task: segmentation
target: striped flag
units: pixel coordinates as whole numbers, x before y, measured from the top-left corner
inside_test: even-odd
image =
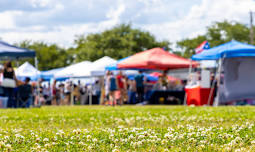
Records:
[[[196,54],[201,53],[201,52],[210,48],[209,42],[207,41],[203,41],[195,50]]]

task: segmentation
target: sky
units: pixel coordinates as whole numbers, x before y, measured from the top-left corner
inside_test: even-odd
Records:
[[[98,33],[122,23],[131,23],[133,27],[150,32],[159,40],[167,40],[173,43],[186,38],[191,38],[205,33],[206,27],[217,21],[229,20],[230,21],[237,21],[249,26],[249,11],[255,11],[255,0],[0,0],[0,38],[9,43],[17,43],[24,40],[43,41],[50,44],[55,43],[63,47],[69,47],[74,46],[74,40],[77,35],[87,35],[91,33]]]

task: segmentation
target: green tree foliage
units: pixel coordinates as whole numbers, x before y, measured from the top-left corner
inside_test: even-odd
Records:
[[[77,62],[85,60],[89,60],[93,61],[104,56],[109,56],[113,58],[118,59],[126,57],[138,52],[156,47],[163,47],[169,50],[170,43],[167,41],[157,41],[153,35],[148,32],[137,29],[132,28],[130,24],[122,24],[110,29],[105,31],[101,33],[91,34],[86,36],[82,35],[76,37],[75,42],[76,46],[75,51],[75,61]]]
[[[249,27],[248,27],[243,24],[236,22],[232,22],[225,21],[221,22],[217,22],[207,28],[207,32],[203,35],[200,35],[194,38],[189,39],[185,39],[177,42],[177,46],[184,50],[184,52],[183,56],[188,58],[195,53],[194,50],[201,43],[206,40],[209,42],[211,47],[212,47],[228,42],[232,40],[235,40],[247,43],[249,42]]]
[[[20,47],[30,49],[35,51],[38,61],[38,66],[39,70],[47,70],[60,67],[66,66],[68,63],[68,59],[71,58],[68,54],[66,50],[61,48],[55,44],[47,44],[43,42],[38,42],[24,41],[18,44],[16,44]],[[29,59],[25,61],[27,61],[31,62],[29,63],[34,63],[34,59]],[[22,60],[21,63],[24,62],[24,60]]]
[[[129,56],[138,52],[156,47],[163,47],[170,51],[169,44],[170,46],[170,42],[166,41],[157,41],[155,37],[151,34],[149,32],[134,28],[129,24],[121,24],[112,28],[99,33],[90,34],[86,36],[82,35],[77,36],[74,41],[75,46],[67,49],[62,48],[55,44],[48,44],[41,42],[24,41],[16,45],[17,46],[30,49],[36,51],[37,57],[39,61],[39,70],[47,70],[55,68],[62,67],[66,66],[75,62],[79,62],[84,60],[88,60],[93,61],[104,56],[109,56],[116,59],[120,59]],[[203,35],[199,35],[195,38],[185,39],[177,42],[177,46],[183,50],[183,53],[177,51],[172,53],[183,56],[187,58],[194,54],[194,49],[205,40],[209,41],[211,47],[219,45],[232,40],[235,40],[247,43],[249,42],[249,27],[243,24],[236,22],[232,22],[225,21],[221,22],[216,22],[207,28],[207,32]],[[34,63],[34,59],[29,59],[30,63]],[[23,60],[21,63],[25,61]]]
[[[180,47],[185,50],[184,51],[183,57],[189,58],[191,56],[196,52],[194,52],[194,48],[195,48],[205,40],[206,40],[206,36],[202,36],[200,35],[195,38],[191,39],[185,39],[181,41],[177,42],[178,47]]]

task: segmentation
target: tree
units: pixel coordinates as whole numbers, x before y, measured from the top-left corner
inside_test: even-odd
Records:
[[[206,36],[200,35],[195,38],[191,39],[185,39],[181,41],[177,42],[177,45],[183,49],[185,50],[183,55],[182,56],[186,58],[188,58],[194,54],[194,48],[195,48],[201,43],[206,40]]]
[[[207,40],[210,44],[211,47],[217,46],[224,43],[228,42],[232,40],[235,40],[247,43],[249,42],[249,28],[243,24],[236,22],[232,22],[225,21],[221,22],[217,22],[207,28],[207,32],[203,35],[200,35],[194,38],[189,39],[185,39],[177,42],[177,46],[184,50],[184,52],[183,56],[188,58],[192,56],[195,52],[193,50],[200,44],[204,41]]]
[[[137,29],[132,28],[130,24],[122,24],[110,29],[105,31],[101,33],[91,34],[87,36],[81,35],[76,37],[75,41],[76,47],[74,52],[75,57],[75,61],[77,62],[85,60],[89,60],[93,61],[104,56],[109,56],[113,58],[118,59],[126,57],[138,52],[156,47],[163,47],[169,50],[170,43],[167,41],[157,41],[153,35],[148,32]]]
[[[33,42],[33,43],[30,41],[25,40],[27,41],[23,41],[20,43],[16,45],[23,48],[25,48],[30,49],[35,51],[39,62],[38,65],[39,70],[47,70],[55,68],[62,67],[67,65],[68,57],[70,58],[66,50],[61,48],[55,44],[52,44],[50,45],[43,42]],[[34,59],[27,59],[30,63],[34,63]],[[21,63],[25,61],[26,60],[22,60]]]

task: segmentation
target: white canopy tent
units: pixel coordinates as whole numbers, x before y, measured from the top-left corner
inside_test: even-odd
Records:
[[[36,80],[40,74],[40,71],[38,70],[32,65],[28,62],[25,62],[25,63],[18,67],[15,72],[18,79],[25,79],[23,78],[28,77],[32,79],[32,80]]]
[[[93,62],[89,68],[87,70],[79,71],[76,76],[79,77],[84,77],[99,76],[103,76],[105,73],[105,67],[115,63],[117,63],[117,61],[116,60],[111,58],[107,56],[105,56]]]
[[[109,66],[110,65],[118,63],[116,62],[118,61],[107,56],[105,56],[93,62],[87,61],[85,61],[75,64],[65,67],[64,69],[60,71],[55,74],[54,75],[55,78],[85,78],[92,77],[103,76],[105,73],[106,72],[105,67]],[[128,71],[124,71],[125,74],[136,74],[137,72],[138,71],[129,70]]]
[[[92,63],[89,61],[82,61],[84,62],[77,63],[66,67],[62,70],[54,74],[54,77],[57,78],[64,78],[77,77],[78,74],[79,76],[79,73],[82,73],[87,71],[91,65]]]

